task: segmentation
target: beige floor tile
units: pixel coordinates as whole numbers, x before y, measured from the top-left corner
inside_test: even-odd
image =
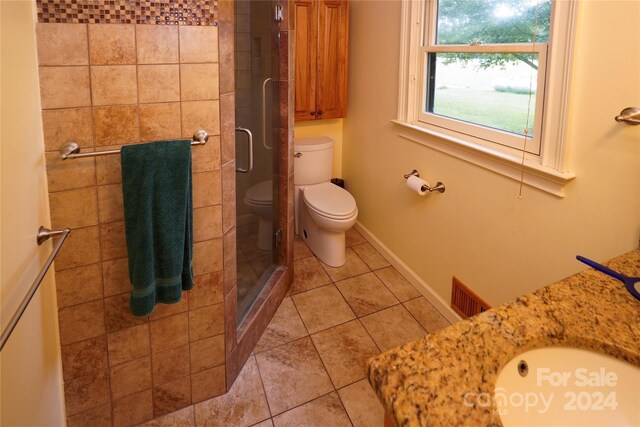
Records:
[[[346,239],[346,245],[347,247],[367,242],[367,241],[358,231],[353,228],[347,230],[345,235]]]
[[[360,319],[366,329],[383,352],[411,341],[425,335],[426,332],[403,306],[399,305],[371,314]]]
[[[305,258],[294,261],[294,279],[290,289],[292,294],[302,292],[331,283],[331,280],[322,267],[320,263],[314,256]]]
[[[423,296],[406,302],[404,304],[405,308],[417,319],[421,326],[431,333],[448,326],[450,326],[450,322],[427,301]]]
[[[257,353],[268,350],[279,345],[282,345],[308,335],[307,331],[290,297],[286,297],[283,301],[253,350]]]
[[[339,388],[364,378],[366,374],[365,363],[369,358],[379,354],[379,350],[369,335],[359,321],[355,320],[348,323],[334,327],[311,336],[312,339],[328,373],[336,388]]]
[[[352,422],[354,427],[359,427],[382,426],[384,423],[384,409],[367,380],[365,379],[338,390],[339,396]]]
[[[306,426],[346,426],[363,427],[383,425],[384,410],[365,377],[365,364],[368,359],[386,350],[418,338],[429,332],[449,325],[448,321],[393,267],[353,228],[347,235],[347,256],[347,265],[334,269],[320,263],[301,239],[294,238],[294,251],[296,275],[291,291],[293,296],[284,299],[255,348],[255,356],[251,356],[228,393],[149,421],[143,427],[182,426],[251,426],[255,427]],[[356,320],[356,315],[363,316],[361,321]]]
[[[351,320],[356,317],[352,310],[334,285],[329,285],[298,294],[292,296],[293,301],[309,333],[314,333]]]
[[[367,243],[357,244],[351,247],[360,257],[367,265],[372,270],[388,267],[390,264],[371,244]]]
[[[394,295],[398,299],[403,302],[421,296],[420,292],[392,266],[374,271],[374,273],[381,279],[384,284]]]
[[[139,425],[138,427],[191,427],[195,426],[194,415],[194,408],[192,404],[180,410],[159,417]]]
[[[273,415],[279,414],[334,390],[333,386],[318,354],[310,338],[306,337],[265,352],[256,355],[261,377],[263,382],[270,410]]]
[[[325,427],[329,426],[334,427],[351,427],[351,423],[347,414],[337,394],[333,392],[282,414],[273,418],[275,427],[296,427],[300,426],[311,427]]]
[[[308,247],[304,241],[298,237],[294,237],[293,242],[294,240],[294,260],[297,260],[313,256],[313,254]]]
[[[387,289],[376,275],[372,273],[368,273],[341,281],[335,284],[357,316],[361,317],[394,305],[398,304],[399,302],[388,289]]]
[[[249,426],[269,418],[270,414],[261,381],[257,365],[254,357],[250,357],[228,393],[202,402],[195,405],[195,425],[200,426],[219,426],[223,427],[240,426]]]
[[[340,267],[331,267],[323,263],[322,266],[329,276],[334,282],[342,280],[362,274],[371,271],[362,260],[351,248],[346,248],[346,263]]]

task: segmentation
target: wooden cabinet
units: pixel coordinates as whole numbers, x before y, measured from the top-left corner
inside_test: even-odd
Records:
[[[347,97],[348,23],[348,4],[346,0],[294,0],[295,10],[296,57],[295,62],[295,117],[296,121],[329,119],[344,117],[346,113]]]

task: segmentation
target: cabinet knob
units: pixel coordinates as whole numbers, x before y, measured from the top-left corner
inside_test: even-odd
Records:
[[[321,110],[317,112],[318,115],[322,115],[323,111],[322,113],[322,110]]]
[[[310,112],[310,115],[313,116],[315,115],[315,112],[311,111],[313,112]]]

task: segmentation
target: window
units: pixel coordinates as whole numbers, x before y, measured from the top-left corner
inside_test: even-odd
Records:
[[[459,157],[474,161],[471,157],[481,157],[476,163],[519,180],[523,169],[526,173],[525,182],[562,196],[562,187],[575,176],[564,170],[564,127],[568,94],[568,81],[576,2],[543,0],[422,0],[403,2],[403,50],[398,123],[431,136],[426,138],[415,132],[400,134],[446,152],[463,151]]]

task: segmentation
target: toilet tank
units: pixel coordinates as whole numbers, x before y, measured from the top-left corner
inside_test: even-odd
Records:
[[[330,137],[322,136],[323,137],[297,138],[294,141],[294,185],[311,185],[330,181],[332,172],[332,168],[334,141]]]

